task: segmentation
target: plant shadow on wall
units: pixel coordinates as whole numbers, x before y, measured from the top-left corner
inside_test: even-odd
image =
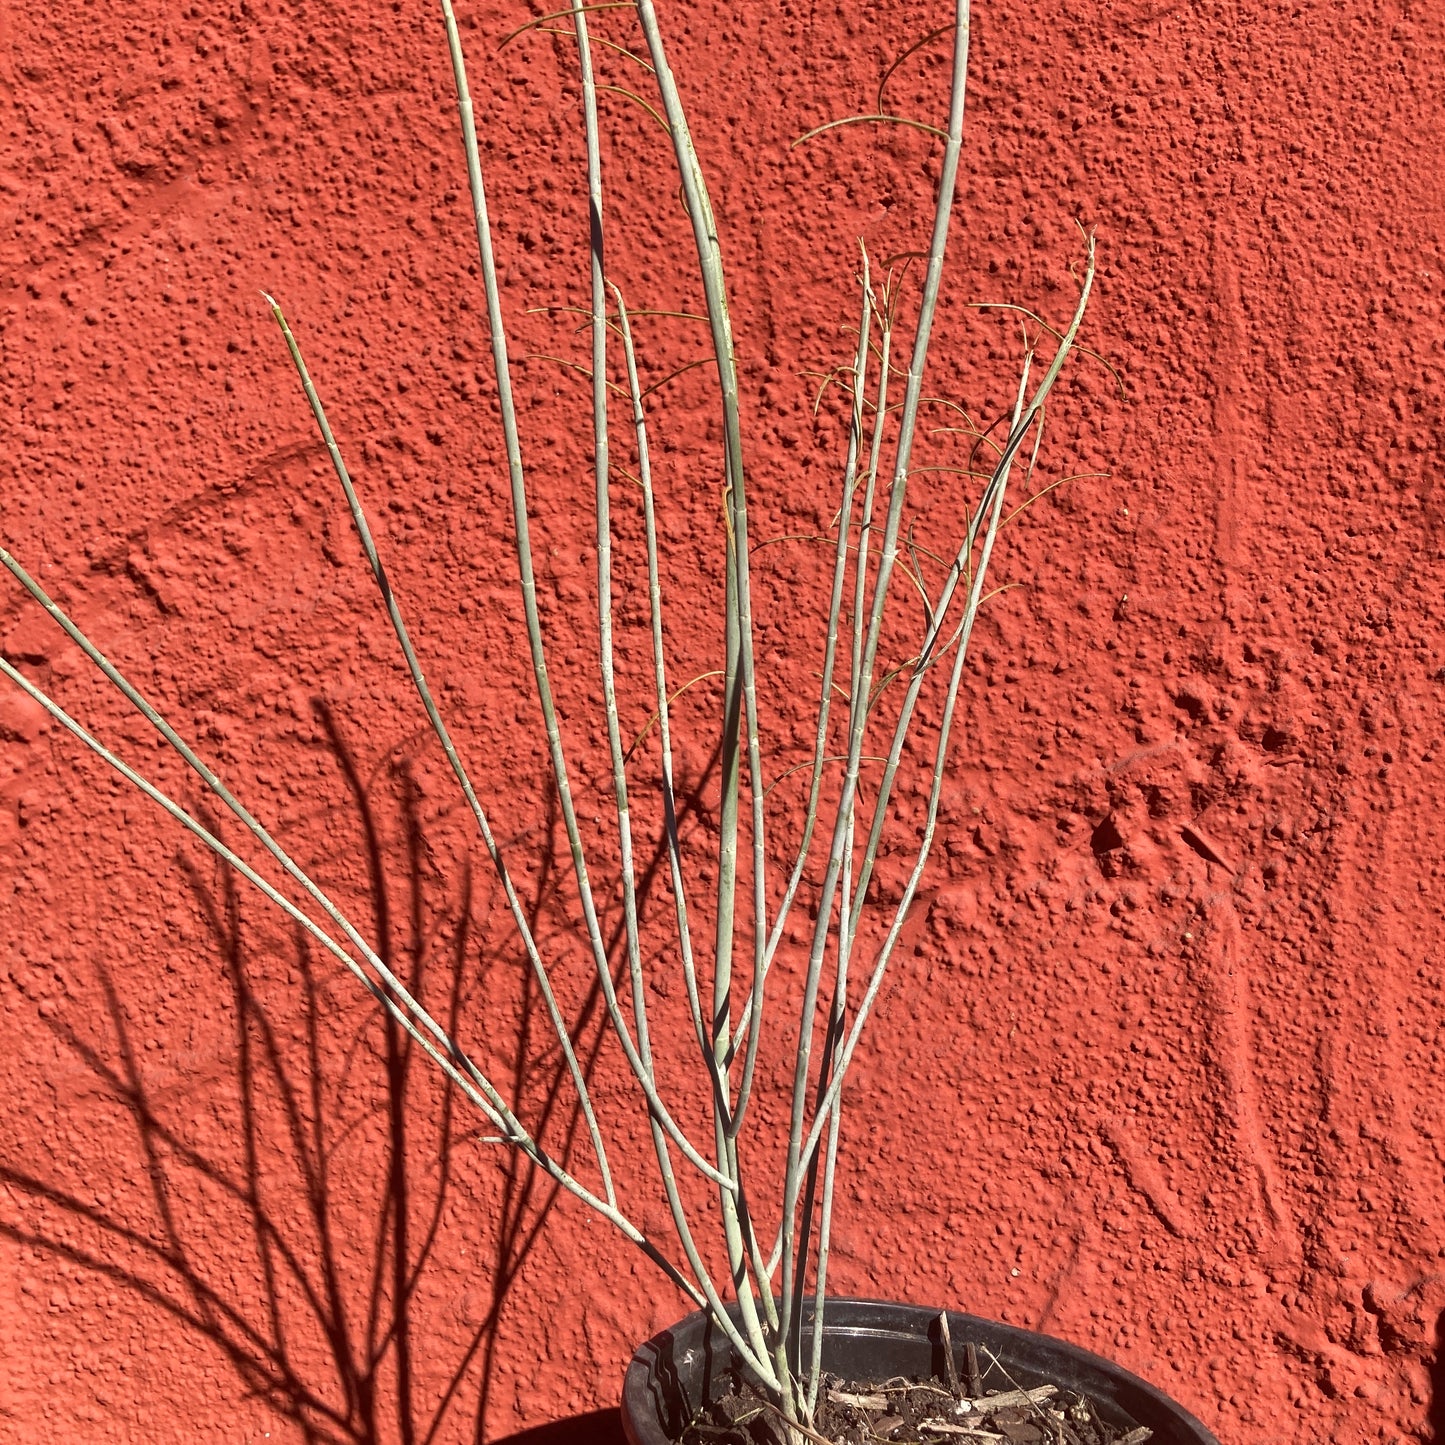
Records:
[[[145,1301],[219,1350],[244,1386],[313,1442],[366,1445],[385,1440],[484,1439],[493,1397],[496,1338],[510,1290],[535,1246],[560,1190],[515,1150],[471,1162],[479,1147],[449,1083],[418,1064],[412,1039],[318,963],[303,934],[286,951],[259,937],[234,873],[224,867],[206,875],[184,854],[178,861],[222,966],[230,1048],[176,1087],[157,1083],[138,1024],[103,956],[93,965],[110,1037],[90,1037],[62,1017],[41,1018],[94,1097],[111,1103],[130,1135],[149,1220],[110,1199],[111,1180],[88,1178],[83,1187],[38,1176],[30,1158],[0,1158],[0,1179],[12,1193],[0,1235]],[[535,1133],[566,1159],[582,1119],[563,1062],[538,1029],[536,987],[529,970],[473,936],[473,879],[465,867],[440,913],[425,896],[427,837],[422,794],[405,756],[396,751],[369,780],[328,707],[316,704],[317,721],[342,775],[364,839],[367,897],[381,954],[454,1031],[470,997],[496,989],[505,970],[520,990],[510,1070],[515,1096],[533,1101]],[[447,1233],[464,1235],[490,1257],[472,1260],[474,1285],[456,1301],[456,1278],[427,1280]],[[527,905],[535,928],[557,901],[556,867],[549,848],[538,849],[541,867]],[[602,1036],[596,986],[579,1007],[575,1036],[589,1072]],[[390,793],[401,825],[401,845],[388,845],[378,813],[378,791]],[[599,1441],[617,1424],[615,1410],[574,1422]],[[440,1335],[431,1283],[446,1288],[450,1328]],[[556,798],[549,793],[544,838],[556,831]],[[488,1201],[467,1197],[480,1180]]]

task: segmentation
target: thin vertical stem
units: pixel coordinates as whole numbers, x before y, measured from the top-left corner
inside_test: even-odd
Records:
[[[855,678],[854,691],[870,688],[890,576],[897,555],[897,542],[924,371],[938,298],[961,151],[969,43],[969,0],[957,0],[949,117],[928,261],[904,401],[892,493],[878,569],[861,679]],[[782,1241],[784,1262],[792,1259],[797,1224],[796,1215],[802,1176],[802,1151],[819,981],[861,758],[864,716],[854,724],[849,742],[848,759],[801,1002],[783,1194]],[[782,1334],[787,1335],[793,1315],[793,1271],[784,1264],[781,1315]]]
[[[945,624],[948,603],[967,564],[983,518],[987,516],[982,552],[972,572],[962,623],[956,635],[954,668],[944,706],[933,770],[933,779],[922,843],[844,1045],[828,1093],[816,1112],[801,1157],[810,1159],[837,1098],[905,920],[931,848],[951,726],[963,664],[982,595],[985,575],[998,529],[1009,470],[1074,346],[1091,291],[1095,272],[1093,236],[1087,238],[1087,268],[1075,314],[1042,381],[1026,408],[1022,400],[1028,377],[1028,357],[1015,414],[1014,425],[946,582],[899,719],[885,777],[896,768],[902,745],[902,729],[911,712],[924,672],[929,668]],[[879,819],[884,805],[881,790],[857,888],[862,898],[881,834]]]
[[[936,793],[941,787],[942,770],[957,694],[957,684],[982,596],[984,577],[996,534],[1003,492],[1013,460],[1042,411],[1043,405],[1076,341],[1092,287],[1094,275],[1094,240],[1087,237],[1087,270],[1074,316],[1044,377],[1025,409],[1022,398],[1029,374],[1027,357],[1013,427],[946,581],[901,710],[885,770],[884,785],[891,784],[922,679],[943,634],[949,602],[966,570],[970,577],[963,619],[956,635],[955,677],[947,696],[935,762]],[[888,934],[875,961],[869,983],[844,1046],[830,1090],[815,1114],[801,1158],[811,1160],[874,1002],[930,850],[936,816],[936,795],[931,802],[923,842]],[[881,786],[857,887],[860,900],[864,896],[881,836],[888,787]],[[989,520],[978,565],[970,569],[973,546],[986,516]]]
[[[831,1111],[824,1163],[814,1290],[814,1309],[812,1323],[811,1356],[807,1373],[806,1413],[810,1420],[814,1417],[822,1374],[821,1361],[825,1322],[826,1290],[836,1169],[841,1122],[842,1100],[840,1094]],[[829,1079],[828,1071],[835,1056],[845,1023],[850,953],[850,913],[852,902],[854,830],[850,819],[840,891],[837,974],[829,1027],[828,1042],[820,1084],[825,1086]],[[798,1287],[801,1292],[805,1280],[800,1262]],[[820,1099],[825,1090],[819,1087]]]
[[[617,705],[612,612],[612,557],[607,386],[607,284],[605,276],[601,161],[595,79],[585,13],[573,13],[582,84],[589,206],[596,535],[598,552],[598,606],[600,666],[619,835],[625,940],[639,1056],[651,1075],[653,1066],[640,953],[632,834],[625,763]],[[677,1185],[665,1131],[654,1115],[648,1122],[672,1221],[689,1263],[715,1314],[726,1309],[697,1249]],[[776,1387],[764,1353],[753,1344],[742,1356],[761,1369],[766,1384]],[[629,379],[639,418],[640,402],[629,330],[627,336]],[[721,1160],[730,1179],[737,1181],[735,1160]],[[650,547],[649,568],[655,573],[655,547]]]
[[[727,530],[726,658],[723,748],[723,795],[720,816],[719,896],[714,1030],[724,1051],[730,1028],[730,982],[735,922],[736,854],[741,762],[737,734],[744,721],[753,806],[753,840],[755,896],[755,966],[760,966],[766,932],[764,791],[757,721],[745,484],[735,350],[717,227],[686,114],[666,54],[652,0],[638,0],[638,12],[673,140],[684,194],[693,228],[718,373],[724,437],[724,496]]]
[[[761,968],[766,919],[765,839],[762,778],[754,669],[745,482],[735,352],[716,222],[686,115],[668,60],[652,0],[638,0],[638,12],[674,146],[682,187],[692,225],[718,372],[724,439],[724,500],[727,528],[725,594],[725,670],[715,960],[711,1033],[719,1070],[726,1083],[731,1029],[731,974],[736,922],[737,840],[741,760],[737,737],[745,714],[753,820],[755,971]],[[749,1243],[735,1198],[724,1191],[719,1196],[729,1260],[748,1337],[762,1340],[755,1296],[747,1277],[747,1258],[758,1253],[755,1239]],[[736,1170],[735,1140],[729,1137],[725,1112],[719,1107],[714,1114],[715,1148],[720,1165]],[[780,1381],[782,1407],[791,1414],[791,1384],[784,1373]],[[762,1291],[762,1305],[772,1325],[773,1304],[769,1292]]]
[[[746,1053],[731,1130],[734,1139],[740,1131],[752,1086],[762,1031],[764,993],[767,971],[779,942],[805,867],[817,823],[838,645],[839,625],[846,578],[864,423],[868,361],[871,342],[874,300],[865,250],[861,280],[862,300],[858,347],[853,368],[853,397],[826,635],[812,768],[804,817],[803,834],[782,901],[778,908],[762,965],[755,970],[747,1022]],[[740,1018],[739,1036],[744,1026]]]
[[[670,712],[662,622],[662,599],[658,558],[656,513],[646,421],[629,314],[621,291],[614,285],[612,290],[617,306],[638,456],[639,478],[643,495],[644,527],[648,577],[649,615],[660,744],[664,826],[684,982],[692,1021],[704,1062],[716,1090],[722,1087],[701,1006],[688,912],[676,807]]]
[[[598,918],[575,808],[547,666],[538,607],[525,480],[500,292],[474,117],[460,37],[451,0],[441,0],[454,76],[485,295],[510,483],[521,594],[534,678],[583,911],[585,927],[608,1016],[649,1107],[690,1163],[730,1196],[736,1185],[703,1157],[672,1118],[657,1093],[650,1069],[640,1056],[621,1011]]]
[[[965,650],[982,593],[983,581],[994,538],[992,530],[986,532],[984,550],[975,568],[971,557],[980,526],[1006,483],[1014,460],[1031,430],[1042,417],[1045,404],[1076,341],[1091,294],[1095,271],[1094,241],[1091,235],[1086,241],[1086,272],[1074,314],[1045,374],[1026,407],[1023,402],[1033,353],[1025,357],[1025,368],[1012,426],[966,537],[945,580],[899,716],[879,792],[859,879],[859,893],[866,893],[886,819],[885,811],[898,765],[904,738],[924,675],[945,633],[946,617],[958,584],[967,576],[967,599],[960,644]]]

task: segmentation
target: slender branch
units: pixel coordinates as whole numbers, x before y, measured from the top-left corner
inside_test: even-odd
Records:
[[[903,925],[931,846],[950,728],[969,639],[981,597],[988,557],[997,533],[1009,467],[1027,437],[1072,348],[1082,322],[1095,275],[1094,239],[1087,239],[1087,270],[1073,319],[1052,362],[1026,408],[1020,405],[1000,462],[952,568],[936,611],[937,619],[932,637],[925,643],[910,691],[930,665],[948,609],[947,603],[964,572],[985,508],[990,510],[984,550],[973,573],[941,726],[923,843],[888,934],[875,961],[869,983],[842,1050],[832,1084],[815,1116],[800,1157],[809,1159],[817,1147],[830,1110],[835,1103]],[[858,885],[858,896],[864,896],[881,833],[880,817],[886,802],[881,791]],[[901,736],[896,733],[890,759],[901,753]],[[912,703],[906,699],[903,712],[911,714]]]
[[[322,889],[297,865],[263,826],[169,724],[8,551],[0,547],[0,561],[108,679],[147,720],[279,864],[333,920],[382,981],[385,987],[448,1054],[454,1049],[447,1034],[411,996],[405,987]],[[89,735],[72,724],[61,712],[54,713],[88,746],[92,741]],[[53,710],[55,705],[42,698],[42,705]]]
[[[863,432],[863,400],[866,388],[874,302],[865,249],[861,281],[862,311],[854,368],[853,405],[843,483],[843,493],[833,571],[811,776],[802,836],[788,882],[777,911],[762,966],[755,970],[745,1059],[732,1126],[734,1138],[740,1130],[753,1083],[759,1044],[763,1033],[764,988],[768,969],[782,936],[804,870],[817,822],[829,723],[840,619],[848,560],[848,548]]]
[[[607,389],[607,285],[605,274],[602,181],[596,90],[586,19],[579,13],[575,22],[583,100],[589,210],[591,281],[595,504],[598,559],[599,658],[618,827],[626,952],[639,1057],[651,1077],[654,1071],[640,952],[632,829],[616,690],[612,605],[612,554]],[[659,1170],[673,1224],[689,1264],[714,1314],[726,1315],[725,1305],[697,1248],[676,1181],[665,1130],[655,1114],[648,1119]],[[774,1388],[775,1382],[765,1354],[736,1337],[743,1358]],[[635,356],[629,360],[629,383],[636,385]]]
[[[983,518],[994,503],[995,498],[1006,486],[1013,460],[1036,423],[1074,345],[1086,311],[1095,274],[1094,240],[1086,237],[1086,275],[1071,323],[1049,366],[1028,404],[1024,406],[1022,390],[1028,379],[1027,363],[1011,430],[968,533],[951,568],[934,611],[935,620],[914,667],[913,679],[901,708],[889,765],[885,768],[859,879],[859,894],[866,895],[883,830],[886,810],[906,728],[924,675],[938,649],[955,589],[967,573],[971,590],[965,613],[965,629],[960,647],[966,649],[967,633],[980,600],[987,560],[992,548],[993,527],[987,535],[985,551],[976,570],[971,571],[973,545]]]
[[[509,33],[495,48],[500,51],[523,34],[553,20],[574,16],[582,17],[589,13],[595,13],[615,9],[635,9],[635,0],[599,0],[601,2],[559,10],[536,17]]]
[[[726,1059],[729,1044],[737,871],[737,834],[741,760],[737,737],[745,714],[753,818],[755,971],[761,968],[766,915],[765,837],[754,667],[745,485],[735,352],[716,222],[689,125],[665,49],[652,0],[637,0],[639,17],[672,136],[682,189],[693,231],[718,372],[724,441],[724,493],[727,524],[725,596],[725,691],[723,719],[715,961],[711,1030],[715,1055],[726,1081]],[[747,1257],[758,1257],[757,1243],[730,1193],[719,1195],[730,1266],[748,1339],[764,1343],[754,1292],[747,1280]],[[714,1125],[717,1156],[741,1186],[734,1143],[728,1132],[723,1097],[715,1108]],[[792,1391],[784,1368],[779,1370],[782,1406],[791,1413]],[[770,1290],[759,1289],[761,1305],[772,1326],[774,1309]]]
[[[646,422],[629,315],[619,288],[612,286],[619,313],[644,502],[644,525],[648,576],[649,614],[657,708],[647,728],[656,720],[659,728],[664,822],[671,885],[674,897],[681,963],[691,1019],[702,1056],[715,1095],[724,1088],[708,1036],[708,1028],[702,1010],[694,956],[677,819],[670,714],[670,705],[691,683],[669,693],[662,625],[662,599],[659,570],[655,505]],[[633,744],[634,749],[648,729]],[[727,1108],[725,1096],[720,1107]]]
[[[947,132],[914,119],[886,113],[876,113],[842,117],[815,127],[797,138],[791,144],[792,149],[826,132],[845,126],[864,123],[886,123],[898,124],[921,131],[937,138],[948,140]]]
[[[880,634],[889,578],[894,563],[924,372],[939,293],[961,151],[970,31],[970,0],[956,0],[955,35],[947,141],[940,174],[933,231],[900,424],[892,489],[860,679],[854,676],[854,694],[867,695]],[[792,1259],[798,1198],[802,1178],[806,1099],[819,981],[857,778],[863,738],[862,718],[854,724],[849,743],[850,763],[844,780],[802,997],[783,1193],[782,1226],[784,1260]],[[792,1318],[794,1281],[790,1270],[784,1268],[781,1330],[786,1337]],[[866,897],[866,885],[860,877],[859,897]],[[875,810],[880,814],[884,805],[880,798]]]
[[[599,922],[577,818],[547,666],[538,608],[525,479],[498,278],[474,118],[460,36],[451,0],[441,0],[454,76],[485,294],[510,484],[521,594],[535,684],[543,716],[549,752],[582,905],[585,927],[608,1016],[649,1107],[688,1160],[726,1194],[735,1193],[736,1185],[700,1155],[665,1108],[622,1015]]]
[[[0,671],[130,784],[161,807],[238,874],[258,890],[352,972],[395,1021],[415,1040],[473,1105],[477,1107],[510,1144],[519,1149],[563,1187],[611,1223],[650,1257],[678,1287],[701,1305],[705,1298],[617,1207],[593,1194],[534,1141],[491,1083],[450,1039],[439,1048],[413,1019],[412,1014],[397,1001],[404,991],[377,983],[355,959],[311,919],[181,807],[103,745],[1,656]]]
[[[426,681],[396,597],[390,585],[363,508],[296,339],[278,303],[267,294],[266,299],[279,326],[343,491],[369,567],[378,587],[418,697],[475,820],[502,887],[546,1006],[552,1029],[559,1042],[582,1109],[609,1203],[615,1204],[616,1197],[604,1145],[586,1082],[546,969],[490,824]]]
[[[826,1304],[826,1287],[842,1106],[841,1094],[830,1111],[828,1140],[825,1153],[815,1285],[811,1359],[807,1373],[808,1389],[806,1412],[810,1420],[814,1415],[822,1374],[821,1362]],[[851,950],[851,911],[853,903],[853,875],[854,821],[850,817],[840,894],[837,970],[823,1067],[820,1073],[820,1105],[846,1021],[848,975]],[[797,1289],[801,1292],[804,1282],[804,1259],[799,1260]],[[810,1187],[816,1171],[810,1171]]]
[[[881,114],[884,110],[884,94],[887,83],[908,58],[924,48],[934,40],[950,32],[954,27],[953,22],[929,32],[904,50],[894,59],[885,71],[879,81],[875,109]]]

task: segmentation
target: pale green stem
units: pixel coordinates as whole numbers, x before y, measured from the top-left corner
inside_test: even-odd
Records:
[[[324,891],[294,861],[265,828],[149,702],[110,661],[18,561],[5,549],[0,547],[0,561],[57,624],[73,640],[102,673],[148,721],[206,785],[284,869],[332,919],[410,1013],[445,1049],[453,1048],[445,1032],[413,997]]]
[[[904,401],[891,501],[880,559],[861,680],[864,692],[870,687],[890,576],[896,558],[897,540],[926,361],[936,311],[961,152],[969,41],[969,0],[956,0],[956,23],[948,127],[937,197],[935,219]],[[847,828],[857,784],[864,728],[855,724],[850,738],[849,755],[821,897],[801,1006],[783,1193],[782,1231],[783,1253],[781,1332],[786,1338],[792,1321],[794,1279],[791,1268],[797,1224],[796,1212],[802,1177],[802,1149],[818,989]]]
[[[828,1138],[825,1154],[814,1294],[813,1328],[810,1360],[807,1375],[807,1415],[810,1421],[815,1415],[822,1374],[821,1362],[826,1310],[826,1286],[842,1103],[841,1094],[830,1113]],[[829,1029],[836,1050],[846,1016],[849,958],[850,912],[853,898],[852,886],[854,831],[850,820],[840,891],[837,974]]]
[[[957,637],[954,667],[941,724],[923,841],[888,934],[875,961],[870,980],[845,1043],[828,1092],[817,1111],[802,1155],[810,1159],[836,1100],[910,908],[932,844],[950,729],[956,706],[958,687],[1000,519],[1009,470],[1074,344],[1091,291],[1094,274],[1093,237],[1088,238],[1087,269],[1076,313],[1044,378],[1026,409],[1022,405],[1023,388],[1027,382],[1027,360],[1013,427],[980,506],[989,508],[989,522],[977,567],[973,571],[963,621]],[[975,519],[952,567],[939,602],[928,640],[923,648],[899,724],[904,724],[944,626],[949,600],[968,563],[978,525]],[[877,811],[857,892],[862,896],[875,855],[879,831]],[[902,743],[897,728],[888,768],[895,771]],[[878,811],[885,805],[880,795]]]
[[[638,1052],[620,1008],[592,892],[546,662],[537,599],[526,490],[501,300],[474,118],[460,37],[451,0],[441,0],[456,88],[486,303],[510,484],[521,593],[535,683],[543,717],[551,763],[583,909],[584,922],[608,1016],[649,1107],[688,1160],[728,1196],[736,1185],[708,1162],[682,1132],[660,1099],[650,1072]]]
[[[398,601],[388,579],[364,511],[296,339],[279,305],[271,296],[265,296],[282,334],[347,502],[365,557],[378,587],[416,692],[475,820],[504,891],[510,911],[516,924],[580,1102],[608,1201],[615,1204],[615,1192],[603,1141],[586,1082],[552,986],[488,819],[437,706],[412,643]]]
[[[973,571],[962,624],[958,633],[955,673],[962,667],[981,597],[986,568],[996,534],[1001,495],[1013,460],[1040,412],[1077,338],[1094,279],[1094,245],[1092,236],[1088,240],[1086,273],[1075,315],[1046,374],[1026,409],[1022,406],[1023,385],[1027,382],[1027,361],[1013,427],[968,533],[948,576],[901,711],[875,812],[857,890],[860,901],[865,895],[882,830],[880,821],[920,685],[944,629],[948,604],[968,565],[979,524],[986,508],[992,517],[978,568]],[[811,1160],[875,999],[922,872],[921,862],[915,864],[909,883],[895,913],[893,924],[877,959],[828,1092],[816,1112],[801,1158]],[[941,771],[957,693],[955,683],[948,694],[935,766],[941,788]],[[931,844],[936,806],[935,796],[919,857],[925,863]],[[856,935],[858,913],[852,928]]]
[[[1086,271],[1075,313],[1044,376],[1025,409],[1021,393],[1009,435],[984,492],[979,511],[947,577],[938,602],[902,708],[880,788],[858,884],[860,896],[866,895],[883,830],[886,808],[901,753],[902,744],[923,677],[944,633],[946,615],[958,584],[969,568],[978,526],[998,491],[1005,486],[1013,461],[1035,423],[1042,417],[1044,406],[1074,346],[1088,304],[1095,272],[1093,237],[1087,240]],[[962,633],[966,640],[982,592],[983,578],[981,570],[972,575],[969,602],[965,610]],[[990,535],[985,555],[991,554],[992,540]],[[1026,358],[1024,385],[1028,376],[1028,362]]]
[[[632,836],[625,763],[617,704],[612,619],[612,550],[607,405],[607,284],[604,271],[602,184],[596,91],[586,19],[580,11],[574,15],[582,85],[588,181],[592,296],[592,359],[600,665],[620,843],[620,862],[627,955],[639,1055],[651,1075],[653,1068],[639,942]],[[714,1314],[726,1317],[725,1306],[696,1247],[676,1181],[666,1135],[655,1116],[649,1122],[661,1178],[675,1229],[687,1258]],[[764,1355],[749,1347],[742,1356],[759,1370],[767,1384],[773,1385]],[[726,1160],[728,1176],[736,1181],[735,1160]],[[629,358],[630,381],[635,382],[635,358]],[[655,571],[655,555],[648,560]]]
[[[779,943],[805,867],[817,821],[831,707],[840,618],[847,571],[859,458],[862,444],[873,300],[865,251],[862,284],[863,295],[858,347],[853,370],[853,401],[829,608],[813,761],[802,837],[781,903],[778,907],[762,965],[755,971],[753,991],[745,1014],[740,1018],[738,1034],[740,1039],[747,1019],[746,1054],[730,1133],[737,1138],[751,1092],[762,1029],[763,991],[771,960]]]
[[[736,875],[737,796],[740,785],[740,760],[736,755],[736,727],[745,715],[750,785],[753,801],[756,966],[760,966],[766,931],[764,788],[757,723],[745,485],[735,352],[717,225],[683,105],[664,48],[652,0],[639,0],[638,11],[671,132],[694,235],[719,376],[725,448],[725,495],[728,521],[729,593],[724,748],[724,811],[728,816],[720,848],[718,969],[730,980]],[[724,1034],[729,1030],[727,992],[722,990],[719,1003],[725,1017],[714,1027]]]
[[[880,337],[881,366],[868,468],[860,517],[851,626],[852,635],[849,737],[862,714],[858,713],[859,689],[857,681],[860,675],[863,644],[863,620],[866,614],[865,601],[869,547],[873,528],[874,500],[887,419],[888,384],[891,372],[892,321],[886,312]],[[751,1021],[751,999],[745,1002],[739,1018],[738,1037],[744,1037]],[[779,935],[775,927],[767,963],[769,967]]]
[[[676,810],[669,694],[662,626],[662,602],[659,572],[655,504],[646,423],[629,314],[619,288],[611,287],[617,304],[639,461],[639,480],[642,487],[649,590],[649,612],[659,733],[665,832],[686,995],[696,1037],[715,1090],[722,1087],[702,1010],[692,946]]]
[[[620,1230],[698,1304],[704,1304],[704,1297],[615,1205],[594,1195],[534,1141],[490,1082],[443,1033],[441,1049],[418,1028],[411,1015],[391,996],[404,997],[403,989],[375,982],[355,959],[312,920],[168,796],[116,756],[1,656],[0,671],[143,795],[150,798],[348,968],[496,1129],[502,1130],[505,1141],[523,1152],[556,1182]]]
[[[745,490],[736,362],[717,228],[687,119],[665,50],[652,0],[638,0],[638,13],[673,141],[682,187],[692,225],[717,366],[723,417],[727,538],[724,717],[722,747],[719,864],[712,1030],[714,1053],[725,1081],[730,1032],[732,955],[734,946],[740,763],[737,733],[745,711],[753,817],[755,972],[761,968],[766,921],[765,839],[762,778],[754,669]],[[754,1292],[748,1282],[746,1258],[757,1255],[756,1240],[748,1241],[736,1200],[725,1191],[719,1196],[729,1260],[748,1339],[763,1342]],[[719,1162],[735,1168],[737,1151],[729,1148],[726,1115],[715,1108],[715,1135]],[[792,1413],[790,1381],[782,1376],[780,1402],[787,1415]],[[772,1325],[773,1305],[770,1292],[760,1286],[763,1307]]]
[[[667,679],[661,622],[662,614],[655,511],[646,425],[629,314],[619,288],[611,287],[617,303],[639,459],[639,479],[643,492],[655,689],[657,693],[666,840],[686,990],[697,1043],[720,1109],[726,1110],[724,1087],[708,1040],[698,992],[684,888],[684,879],[676,817]],[[706,1290],[713,1284],[700,1259],[695,1260],[690,1231],[685,1233],[685,1218],[679,1231],[692,1268]],[[766,1380],[773,1376],[766,1355],[749,1348],[744,1355]],[[708,1299],[716,1314],[724,1308],[711,1294]],[[668,1172],[664,1171],[664,1184],[668,1186]]]
[[[669,700],[661,625],[661,595],[658,573],[656,523],[647,433],[629,316],[620,289],[611,287],[617,303],[639,454],[639,478],[643,490],[655,687],[658,700],[665,828],[684,978],[696,1040],[713,1090],[715,1117],[726,1125],[728,1105],[725,1085],[711,1047],[701,1007],[687,914],[674,793]],[[740,1181],[738,1199],[739,1231],[752,1262],[760,1296],[766,1304],[771,1302],[771,1272],[765,1270],[755,1230],[751,1226]],[[719,1135],[720,1157],[726,1160],[727,1171],[740,1180],[735,1142],[727,1131]]]

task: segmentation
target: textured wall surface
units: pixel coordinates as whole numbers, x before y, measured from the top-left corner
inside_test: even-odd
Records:
[[[987,0],[978,7],[957,225],[927,390],[991,421],[1012,401],[1020,349],[1016,318],[968,303],[1011,300],[1061,322],[1074,302],[1080,222],[1098,229],[1102,272],[1084,338],[1123,378],[1082,357],[1058,395],[1037,482],[1074,475],[1010,524],[971,665],[936,869],[913,912],[848,1100],[833,1280],[839,1290],[963,1307],[1078,1340],[1149,1376],[1236,1444],[1427,1440],[1445,1419],[1438,1335],[1445,1296],[1440,807],[1445,728],[1441,466],[1445,385],[1445,12],[1439,4]],[[424,733],[334,481],[259,288],[286,305],[371,511],[394,581],[590,1050],[599,1028],[528,685],[493,385],[442,26],[428,4],[83,2],[0,7],[0,535],[365,925],[560,1151],[579,1131],[486,859]],[[0,707],[0,1441],[490,1440],[614,1403],[631,1345],[684,1307],[642,1256],[505,1156],[382,1027],[360,991],[6,685]],[[855,345],[857,237],[878,263],[925,244],[939,147],[907,127],[846,127],[790,150],[810,126],[873,108],[891,60],[949,18],[938,4],[691,4],[662,8],[718,210],[743,362],[763,680],[768,763],[775,777],[806,756],[822,585],[846,413],[837,388],[814,394]],[[611,847],[588,606],[594,590],[586,338],[565,308],[587,305],[576,52],[544,31],[499,43],[544,5],[462,0],[535,502],[542,599],[584,815],[604,879]],[[701,368],[652,396],[676,681],[719,665],[717,419]],[[636,309],[699,308],[665,136],[640,106],[605,94],[610,271]],[[3,653],[183,799],[195,788],[7,578],[0,606]],[[705,678],[676,705],[690,842],[705,851],[715,823],[718,684]],[[628,1207],[664,1236],[646,1139],[612,1048],[600,1050],[595,1080]],[[967,447],[936,406],[918,459],[919,541],[941,539],[966,498]],[[636,490],[617,483],[626,730],[647,722]],[[665,1086],[695,1127],[677,969],[660,953],[652,988]],[[946,36],[893,73],[883,103],[931,123],[945,106]],[[705,351],[695,323],[659,316],[636,322],[649,383]],[[775,866],[795,844],[804,773],[771,793]],[[756,1117],[782,1120],[781,1013]],[[622,7],[592,17],[601,36],[639,48],[636,17]],[[646,94],[647,76],[609,50],[603,79]],[[647,743],[639,751],[639,816],[655,813]],[[669,900],[660,873],[651,892],[659,948]],[[798,928],[778,968],[796,982]]]

